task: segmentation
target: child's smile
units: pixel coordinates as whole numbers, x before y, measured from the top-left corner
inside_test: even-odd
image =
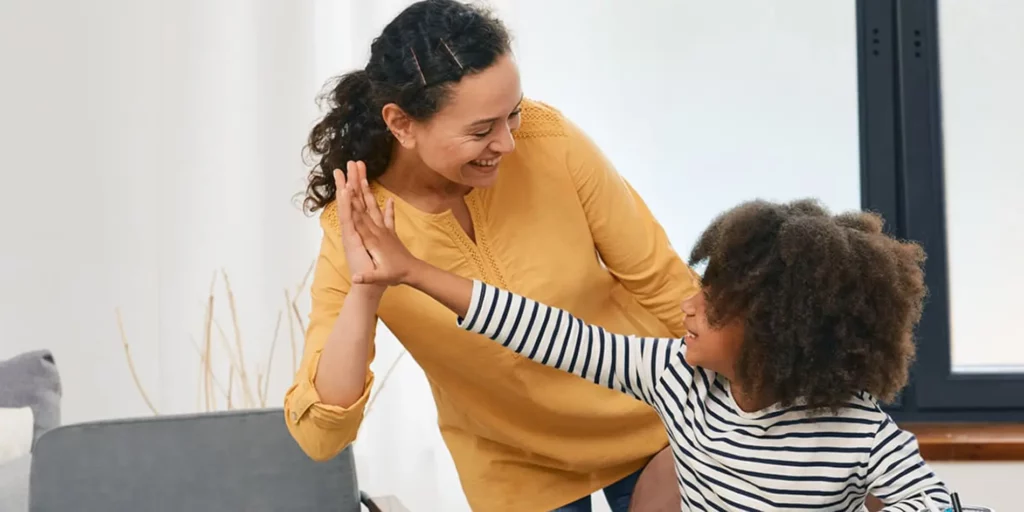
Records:
[[[681,308],[685,315],[684,324],[688,333],[684,339],[687,346],[686,361],[693,366],[699,366],[731,378],[735,362],[738,358],[743,339],[743,322],[735,319],[720,327],[713,327],[708,324],[705,293],[701,292],[683,301]]]

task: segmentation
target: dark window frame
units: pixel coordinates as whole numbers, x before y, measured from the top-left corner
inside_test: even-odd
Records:
[[[937,0],[857,0],[857,19],[862,208],[878,212],[886,218],[888,233],[921,243],[928,255],[925,267],[929,296],[918,332],[918,359],[912,371],[911,383],[888,411],[899,421],[931,422],[968,421],[1024,421],[1024,373],[1000,374],[965,374],[952,372],[944,190],[938,14]]]

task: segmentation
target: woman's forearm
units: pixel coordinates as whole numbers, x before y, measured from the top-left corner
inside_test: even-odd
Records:
[[[406,284],[426,294],[447,307],[461,317],[465,316],[472,300],[473,288],[473,281],[445,271],[421,261],[409,272],[409,276],[405,279]]]
[[[346,297],[339,314],[321,352],[314,384],[322,402],[343,407],[351,407],[363,394],[368,367],[368,357],[377,318],[376,314],[382,293],[379,287],[361,285],[354,285]]]

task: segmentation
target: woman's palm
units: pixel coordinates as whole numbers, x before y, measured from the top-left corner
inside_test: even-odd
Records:
[[[365,178],[365,165],[361,162],[348,162],[347,172],[343,173],[339,170],[333,170],[336,184],[336,203],[341,240],[351,276],[358,275],[374,270],[375,266],[359,235],[355,230],[351,221],[351,210],[353,206],[353,192],[354,188],[350,182],[356,183]],[[360,197],[358,201],[362,202],[364,198]]]

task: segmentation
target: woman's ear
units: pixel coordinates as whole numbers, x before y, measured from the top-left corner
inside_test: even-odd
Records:
[[[415,140],[412,133],[413,121],[396,103],[388,103],[382,107],[382,117],[389,130],[394,136],[400,145],[407,149],[412,149],[415,145]]]

